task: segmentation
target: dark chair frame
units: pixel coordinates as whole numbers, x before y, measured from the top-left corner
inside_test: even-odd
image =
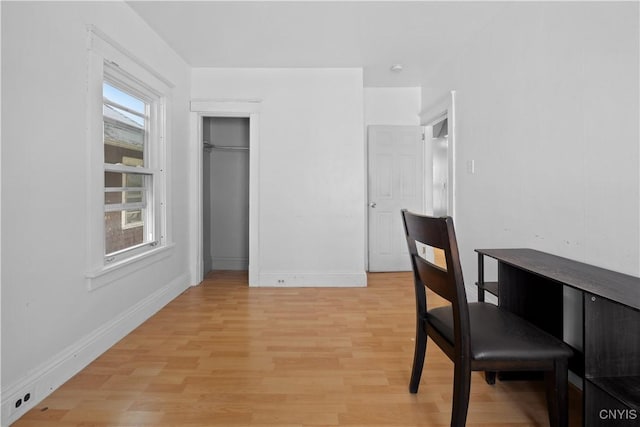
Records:
[[[483,358],[479,360],[473,357],[471,333],[478,327],[470,325],[469,306],[467,301],[457,243],[452,218],[448,217],[437,218],[413,214],[405,210],[401,211],[414,274],[417,319],[415,349],[409,389],[411,393],[417,393],[423,368],[427,341],[427,336],[431,338],[454,363],[454,376],[451,427],[461,427],[465,425],[468,409],[472,371],[544,371],[550,424],[553,427],[564,427],[568,425],[568,358],[571,354],[570,348],[556,338],[549,336],[550,340],[556,342],[551,348],[549,356],[535,360],[519,358]],[[451,303],[454,342],[450,341],[434,324],[428,310],[425,286]],[[446,269],[436,266],[419,255],[416,241],[431,247],[442,249],[445,253]],[[533,327],[524,320],[516,317],[516,328],[522,320],[524,330]],[[509,336],[505,336],[502,352],[509,352]],[[494,311],[496,305],[491,305]]]

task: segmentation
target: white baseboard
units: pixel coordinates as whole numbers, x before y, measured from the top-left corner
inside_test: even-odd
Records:
[[[248,268],[249,262],[248,258],[234,257],[211,257],[211,270],[247,270]]]
[[[29,410],[35,406],[59,387],[79,372],[99,356],[174,299],[189,287],[189,274],[184,274],[133,306],[125,312],[121,314],[29,372],[25,377],[1,389],[1,426],[8,426]],[[26,393],[30,393],[30,399],[19,407],[15,409],[15,402],[19,399],[23,398]]]
[[[367,274],[363,271],[358,273],[336,272],[332,273],[316,272],[273,272],[261,273],[259,277],[259,282],[256,287],[367,287]]]

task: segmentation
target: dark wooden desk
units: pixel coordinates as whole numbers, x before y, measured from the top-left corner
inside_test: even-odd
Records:
[[[576,350],[576,355],[570,362],[570,370],[584,378],[584,426],[640,426],[640,278],[612,271],[531,249],[478,249],[478,275],[479,299],[484,300],[484,289],[497,295],[499,305],[525,318],[559,338],[563,339],[563,287],[567,286],[582,292],[583,324],[583,351]],[[498,260],[498,284],[484,283],[484,256]]]

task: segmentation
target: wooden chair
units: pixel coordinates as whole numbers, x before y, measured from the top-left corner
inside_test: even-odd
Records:
[[[572,350],[560,340],[510,312],[495,305],[482,302],[468,304],[463,279],[452,218],[448,217],[438,218],[416,215],[403,210],[402,214],[414,275],[417,316],[415,350],[411,378],[409,388],[411,393],[417,393],[422,373],[428,335],[454,363],[454,376],[451,427],[461,427],[466,424],[472,371],[544,371],[550,424],[554,427],[568,426],[568,359],[572,354]],[[441,268],[419,255],[419,247],[416,242],[444,250],[447,268]],[[425,286],[450,302],[451,305],[427,310]]]

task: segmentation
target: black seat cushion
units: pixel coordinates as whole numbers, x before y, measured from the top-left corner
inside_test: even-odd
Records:
[[[469,311],[471,342],[471,358],[477,360],[532,360],[566,358],[572,356],[572,350],[565,343],[540,329],[518,316],[492,304],[479,302],[468,304]],[[429,310],[427,314],[428,321],[450,342],[454,342],[453,316],[451,306],[445,306]]]

